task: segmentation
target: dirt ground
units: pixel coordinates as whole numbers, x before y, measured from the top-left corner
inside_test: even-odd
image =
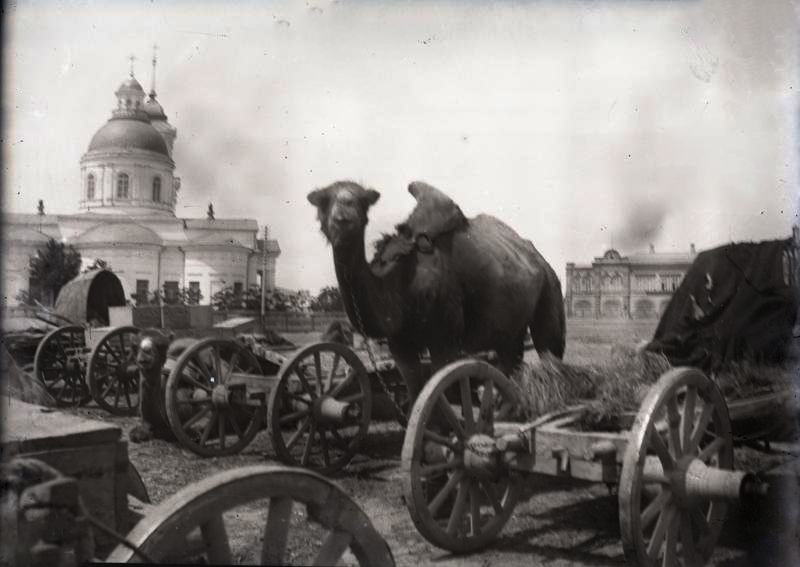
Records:
[[[398,566],[564,565],[605,566],[625,564],[620,538],[616,489],[601,485],[536,476],[527,478],[525,492],[513,515],[496,541],[482,551],[467,555],[453,555],[430,544],[416,530],[404,503],[401,485],[400,456],[405,432],[395,422],[372,424],[366,443],[350,465],[333,479],[366,513],[390,547]],[[239,455],[219,458],[202,458],[176,445],[158,440],[128,446],[130,460],[139,472],[153,502],[158,503],[185,486],[220,471],[253,464],[276,463],[266,432],[262,432]],[[757,517],[733,507],[709,565],[724,567],[767,564],[763,550],[788,545],[798,546],[797,523],[785,522],[787,504],[760,511]],[[607,357],[613,343],[633,343],[649,336],[652,329],[645,324],[622,329],[591,326],[572,326],[568,335],[567,362],[585,363]],[[800,478],[800,444],[775,444],[768,453],[762,449],[740,448],[735,452],[738,465],[752,472],[770,473],[794,467],[794,479]],[[71,411],[84,416],[115,423],[121,427],[125,439],[135,423],[133,418],[111,416],[99,408],[88,406]],[[314,335],[287,335],[289,339],[301,344],[318,340]],[[252,509],[240,518],[242,535],[252,522]],[[796,481],[783,497],[800,503]],[[245,541],[239,559],[246,561],[253,557]]]

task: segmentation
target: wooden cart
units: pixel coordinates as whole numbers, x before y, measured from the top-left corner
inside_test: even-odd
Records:
[[[416,528],[431,543],[454,552],[466,552],[486,546],[497,536],[513,512],[526,474],[537,473],[618,485],[620,529],[627,563],[640,566],[701,564],[709,558],[717,540],[730,502],[767,490],[754,476],[733,469],[733,442],[730,422],[738,413],[752,415],[755,409],[745,401],[728,404],[713,380],[693,368],[676,368],[664,374],[650,390],[629,428],[614,432],[587,431],[580,428],[584,407],[574,407],[527,422],[520,422],[520,399],[517,387],[497,369],[480,360],[463,360],[444,367],[425,385],[413,408],[402,452],[402,475],[407,506]],[[758,402],[764,407],[779,407],[790,402],[789,394],[776,394]]]
[[[316,343],[301,349],[288,359],[277,353],[260,350],[255,353],[243,342],[222,337],[187,341],[178,349],[172,347],[163,371],[165,409],[172,431],[183,446],[202,456],[219,456],[237,453],[249,444],[266,422],[269,438],[278,458],[287,465],[301,466],[328,474],[347,464],[352,458],[366,434],[373,416],[373,405],[377,396],[385,396],[384,386],[396,393],[401,387],[398,374],[391,363],[381,363],[383,377],[369,373],[358,354],[347,346],[336,343]],[[397,417],[391,410],[395,405],[383,399],[392,419]]]
[[[36,349],[33,366],[34,374],[60,406],[84,404],[93,398],[99,406],[114,414],[125,415],[136,411],[138,404],[138,370],[135,363],[135,339],[140,329],[131,326],[109,327],[109,307],[125,305],[124,289],[118,278],[109,270],[95,270],[81,274],[66,284],[59,293],[54,310],[37,313],[37,317],[58,327],[44,336]]]

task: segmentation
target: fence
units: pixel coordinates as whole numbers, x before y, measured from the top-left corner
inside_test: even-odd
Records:
[[[268,329],[278,332],[322,332],[327,329],[331,322],[338,320],[347,320],[347,315],[343,312],[329,312],[307,313],[267,311],[264,318],[264,326]],[[259,310],[232,310],[230,311],[214,311],[214,323],[216,324],[232,317],[254,317],[257,321],[261,318]]]

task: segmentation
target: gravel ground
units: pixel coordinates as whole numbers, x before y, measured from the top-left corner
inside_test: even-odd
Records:
[[[409,566],[561,565],[607,566],[625,564],[620,539],[616,493],[602,485],[537,476],[529,476],[523,497],[505,528],[496,541],[480,552],[455,556],[430,544],[417,531],[404,504],[401,485],[400,456],[404,433],[398,424],[373,423],[362,450],[348,467],[332,479],[369,515],[378,532],[386,539],[398,565]],[[783,543],[774,530],[784,530],[794,545],[798,547],[796,519],[781,522],[789,498],[800,503],[796,479],[800,477],[800,443],[774,445],[770,453],[750,448],[738,448],[736,454],[737,464],[750,472],[763,472],[793,469],[795,484],[782,495],[783,503],[758,512],[759,516],[743,514],[736,506],[730,513],[710,564],[717,567],[737,567],[766,564],[765,555],[754,555],[765,525],[772,529],[769,550]],[[138,470],[153,502],[158,503],[185,486],[218,472],[252,464],[276,463],[266,433],[262,431],[239,455],[219,458],[202,458],[174,444],[159,440],[128,446],[130,460]],[[262,533],[248,534],[256,523],[258,505],[253,505],[239,515],[232,539],[243,548],[236,557],[245,561],[251,561]],[[94,406],[69,411],[88,417],[115,423],[122,428],[124,439],[135,424],[135,418],[114,417]],[[608,352],[608,341],[581,341],[578,345],[573,338],[571,362],[581,362],[582,356],[596,357]],[[313,533],[299,527],[294,560],[307,563],[307,549],[315,545]],[[311,337],[288,336],[300,345]]]

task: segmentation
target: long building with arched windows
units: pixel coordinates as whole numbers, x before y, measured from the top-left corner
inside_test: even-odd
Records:
[[[200,304],[207,304],[215,293],[226,287],[242,290],[254,285],[275,289],[276,261],[280,253],[279,243],[260,230],[257,220],[245,218],[179,218],[174,214],[181,184],[176,174],[172,150],[178,131],[170,124],[153,87],[147,96],[132,71],[115,92],[117,103],[108,121],[96,131],[80,161],[81,186],[77,214],[42,215],[4,213],[3,287],[6,305],[16,305],[21,291],[32,292],[28,272],[29,258],[51,238],[71,245],[80,252],[85,266],[99,259],[107,263],[120,279],[129,298],[134,302],[146,302],[158,290],[168,302],[176,300],[181,292],[191,291],[191,297],[200,297]]]
[[[565,307],[568,317],[601,319],[612,318],[628,318],[639,319],[660,317],[696,256],[696,247],[692,244],[688,253],[657,253],[651,244],[649,252],[624,256],[614,249],[609,250],[589,264],[566,263]]]

